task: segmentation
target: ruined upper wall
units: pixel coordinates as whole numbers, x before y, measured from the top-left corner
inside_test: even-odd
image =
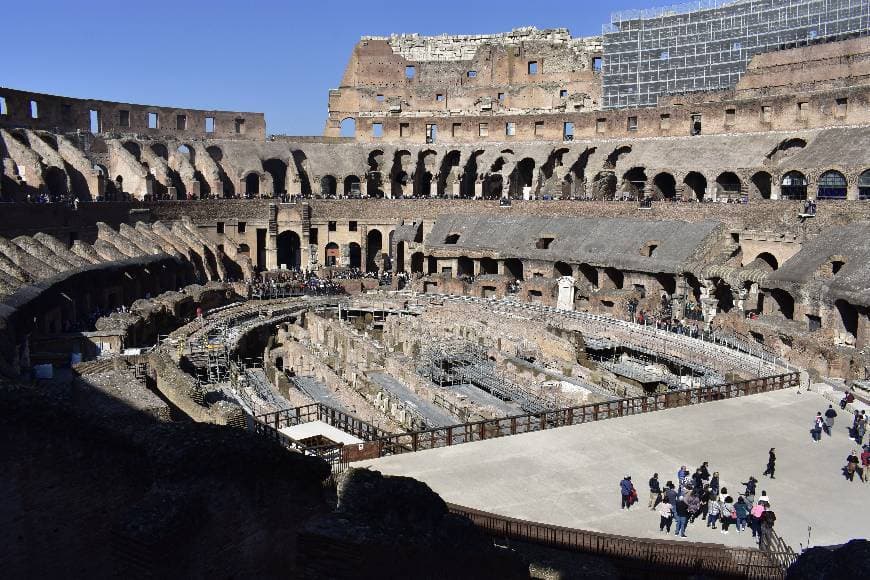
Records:
[[[40,129],[61,132],[81,131],[85,132],[134,134],[152,137],[171,136],[182,138],[208,138],[265,140],[265,116],[261,113],[187,109],[135,104],[59,96],[0,87],[0,98],[5,101],[5,114],[0,114],[0,127]],[[213,119],[213,131],[206,131],[206,119]],[[149,127],[150,114],[156,115],[156,127]],[[96,111],[97,118],[93,124],[91,111]]]
[[[429,114],[473,114],[503,112],[524,113],[534,111],[578,111],[596,108],[600,100],[600,80],[594,64],[601,55],[600,38],[572,38],[566,29],[544,30],[526,28],[495,35],[425,37],[418,35],[396,35],[388,37],[363,37],[354,50],[339,88],[329,92],[329,114],[325,135],[338,136],[342,119],[370,116],[417,116]]]

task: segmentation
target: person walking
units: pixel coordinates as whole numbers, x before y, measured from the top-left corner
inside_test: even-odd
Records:
[[[763,476],[767,475],[772,479],[774,479],[775,467],[776,459],[775,448],[770,448],[768,460],[766,468],[764,472],[763,471]],[[753,477],[749,479],[754,479]]]
[[[709,462],[705,460],[700,467],[702,479],[705,482],[710,479]]]
[[[693,524],[701,509],[699,491],[693,489],[683,496],[688,507],[689,518],[689,522]]]
[[[863,446],[863,439],[865,435],[867,426],[867,420],[866,411],[862,410],[856,424],[856,431],[855,440],[858,446]]]
[[[719,492],[720,480],[719,473],[718,471],[713,473],[712,477],[709,484],[711,496],[718,496]]]
[[[666,486],[664,494],[673,508],[676,504],[678,494],[672,481],[667,481]]]
[[[813,438],[814,442],[819,443],[821,439],[821,434],[823,427],[824,423],[822,417],[821,412],[817,412],[817,414],[814,420],[813,426],[811,430],[811,434]]]
[[[832,405],[829,405],[829,409],[825,411],[825,429],[828,435],[831,436],[837,414]]]
[[[754,503],[754,500],[756,492],[757,480],[754,476],[750,476],[749,480],[743,484],[745,487],[744,495],[750,503]],[[770,464],[767,465],[770,467]]]
[[[711,489],[710,498],[708,502],[708,506],[707,527],[715,530],[717,521],[718,521],[720,513],[720,503],[717,495],[713,494]]]
[[[760,525],[762,516],[766,508],[763,504],[764,502],[759,501],[759,502],[752,506],[750,511],[749,524],[752,531],[752,537],[755,538],[760,535]]]
[[[709,485],[704,485],[701,491],[699,498],[701,510],[700,513],[700,517],[702,521],[706,521],[708,514],[710,495]]]
[[[686,537],[686,528],[688,521],[689,514],[688,507],[684,496],[680,496],[675,506],[675,517],[676,523],[675,536],[682,537]]]
[[[736,521],[736,513],[734,508],[733,499],[731,496],[726,496],[720,507],[722,528],[721,533],[724,534],[728,534],[729,525]]]
[[[736,518],[736,525],[738,533],[739,533],[746,529],[748,519],[750,512],[750,508],[743,496],[739,496],[737,501],[734,506]]]
[[[854,476],[858,468],[859,460],[856,452],[853,448],[850,453],[846,459],[846,465],[844,469],[844,473],[847,480],[854,481]]]
[[[674,518],[673,507],[665,497],[659,505],[657,510],[660,516],[660,531],[670,533],[672,523]]]
[[[863,472],[862,476],[865,483],[869,483],[867,482],[870,481],[870,444],[864,446],[863,450],[860,457]]]
[[[634,489],[630,476],[626,475],[622,481],[621,479],[620,485],[621,499],[622,497],[621,509],[631,508],[631,496]]]
[[[661,489],[658,477],[658,473],[654,473],[650,479],[648,484],[649,486],[649,498],[648,505],[649,509],[653,510],[660,500],[661,496]]]

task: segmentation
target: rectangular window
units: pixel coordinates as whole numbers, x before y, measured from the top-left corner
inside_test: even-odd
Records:
[[[378,102],[382,102],[386,99],[385,98],[383,94],[377,94],[376,97],[376,101]]]
[[[206,117],[205,120],[205,132],[208,133],[214,133],[215,131],[215,118],[213,117]]]
[[[562,98],[567,98],[568,94],[568,91],[565,89],[561,89],[559,92],[559,97]]]
[[[72,105],[65,103],[61,105],[61,111],[62,119],[66,122],[71,122],[73,117],[72,110]]]
[[[487,137],[488,135],[488,123],[480,123],[479,126],[479,136],[482,137]]]
[[[670,114],[660,114],[660,129],[664,130],[668,130],[670,128],[670,124],[671,118]]]
[[[435,143],[437,139],[437,125],[433,124],[426,124],[426,143]]]
[[[602,66],[603,62],[602,57],[593,57],[592,64],[592,68],[594,72],[601,72],[602,70]]]
[[[309,243],[312,244],[318,244],[318,228],[310,228],[309,231]]]
[[[734,124],[736,119],[736,109],[732,108],[725,109],[725,126],[729,126]]]
[[[375,138],[381,138],[383,135],[383,123],[372,123],[372,136]]]
[[[627,119],[627,130],[630,131],[637,131],[638,125],[638,120],[637,116],[629,116]]]
[[[544,129],[544,122],[542,121],[536,121],[534,124],[534,136],[539,137],[543,135]]]
[[[772,106],[761,106],[761,112],[762,122],[766,123],[770,123],[772,120]]]
[[[414,78],[416,74],[416,70],[415,66],[411,65],[407,65],[405,68],[405,75],[407,79],[412,79]]]
[[[180,115],[176,115],[176,130],[186,130],[187,126],[187,116],[182,114],[178,114]]]
[[[798,102],[798,120],[807,120],[808,116],[809,108],[809,102]]]
[[[235,133],[238,134],[243,134],[245,131],[245,119],[243,118],[236,118],[235,121]]]
[[[528,64],[528,74],[530,75],[534,75],[538,74],[538,62],[536,61],[529,61]]]
[[[99,110],[89,110],[89,115],[90,133],[96,134],[102,132],[100,114]]]
[[[410,127],[409,123],[400,123],[400,137],[408,137],[410,133]]]
[[[159,118],[157,113],[149,112],[147,115],[147,127],[150,129],[158,129]]]
[[[848,99],[844,97],[836,98],[836,110],[835,115],[839,118],[845,118],[847,115],[848,103]]]
[[[337,222],[335,221],[329,221],[328,224],[328,231],[331,232],[335,232],[337,229]]]
[[[702,115],[699,113],[692,113],[691,116],[691,121],[690,134],[694,136],[702,134]]]
[[[501,92],[497,93],[497,100],[500,102],[504,102],[505,98],[505,93]]]
[[[606,131],[607,123],[607,119],[605,118],[598,118],[596,121],[596,132],[599,133],[603,133]]]
[[[505,125],[505,135],[508,136],[515,136],[516,132],[516,126],[515,122],[507,122]]]
[[[452,126],[452,137],[456,137],[460,136],[462,128],[462,123],[453,123]]]
[[[30,104],[30,110],[31,118],[36,119],[39,117],[38,109],[38,105],[37,101],[31,99]]]
[[[445,96],[442,94],[436,94],[436,101],[438,102],[442,102],[445,100]]]
[[[467,73],[467,78],[476,78],[477,76],[477,71],[473,70],[469,70]]]
[[[130,127],[130,110],[119,110],[119,127]]]
[[[237,222],[237,232],[241,234],[246,232],[246,222],[239,221],[241,222]]]
[[[224,234],[225,232],[224,222],[220,221],[216,222],[216,232],[219,234]]]
[[[565,122],[563,125],[563,140],[568,141],[572,141],[574,134],[574,126],[573,122]]]
[[[8,113],[6,101],[5,97],[0,96],[0,115],[7,115]]]
[[[358,227],[357,225],[357,221],[349,221],[348,224],[348,231],[353,232],[357,231]]]

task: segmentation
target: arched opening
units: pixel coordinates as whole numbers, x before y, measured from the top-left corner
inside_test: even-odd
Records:
[[[424,256],[422,252],[414,252],[411,257],[411,269],[412,273],[423,273],[424,267]]]
[[[167,161],[168,161],[168,150],[165,144],[161,143],[156,143],[151,145],[151,149],[155,155]]]
[[[555,277],[573,276],[573,271],[570,265],[564,262],[559,261],[554,264],[554,273]]]
[[[597,200],[611,200],[615,198],[618,181],[616,175],[611,171],[603,171],[596,174],[589,189],[588,196]]]
[[[777,288],[769,290],[769,294],[774,301],[778,312],[787,319],[792,320],[794,316],[794,298],[787,292]]]
[[[526,195],[526,191],[530,195],[535,193],[533,186],[535,165],[534,159],[526,157],[520,160],[516,165],[510,177],[510,196],[513,198],[522,198]]]
[[[610,169],[615,169],[617,164],[621,157],[631,152],[632,148],[629,146],[620,146],[610,153],[606,159],[604,165],[605,168]]]
[[[338,265],[340,256],[340,250],[338,244],[334,242],[330,242],[325,246],[324,253],[324,262],[325,266],[329,267],[333,267]]]
[[[832,170],[824,173],[819,177],[817,199],[832,199],[839,200],[846,199],[847,193],[847,182],[845,177],[842,173]]]
[[[141,150],[140,145],[132,141],[128,141],[123,143],[123,148],[128,151],[131,155],[135,157],[137,161],[141,161]]]
[[[378,271],[381,256],[383,247],[383,237],[380,231],[376,229],[368,230],[367,239],[366,271],[370,272],[374,272]]]
[[[655,176],[653,180],[653,184],[656,189],[661,195],[665,199],[671,200],[675,198],[676,194],[676,181],[672,174],[663,172]]]
[[[185,144],[181,144],[176,150],[176,153],[181,156],[186,157],[191,164],[193,164],[195,160],[195,150],[191,147]]]
[[[734,306],[732,287],[719,278],[714,281],[713,297],[717,300],[718,308],[722,313],[728,313]]]
[[[380,198],[384,197],[383,184],[383,172],[385,168],[383,159],[384,153],[382,150],[372,150],[368,156],[368,170],[366,174],[367,192],[367,196]]]
[[[283,371],[283,357],[278,356],[280,357],[276,357],[275,364],[276,368],[280,371]]]
[[[732,172],[724,172],[717,177],[716,181],[718,188],[718,198],[720,201],[724,198],[730,201],[741,201],[741,182],[738,176]]]
[[[362,268],[361,255],[361,249],[360,244],[355,242],[351,242],[348,247],[349,255],[349,267],[359,270]]]
[[[623,188],[630,199],[639,199],[644,197],[646,187],[647,177],[644,167],[633,167],[623,174]]]
[[[48,195],[52,198],[62,195],[66,195],[68,192],[68,183],[66,173],[60,168],[53,166],[48,166],[43,173],[43,178],[46,186]]]
[[[498,266],[496,260],[489,258],[482,258],[480,261],[480,271],[481,275],[494,275],[498,273]]]
[[[483,195],[484,199],[500,199],[504,188],[503,176],[500,174],[491,174],[484,180],[484,188]]]
[[[460,186],[456,192],[461,193],[461,181],[462,177],[459,165],[461,156],[460,152],[456,150],[451,150],[443,157],[439,173],[437,193],[442,196],[452,197],[454,194],[454,183]]]
[[[783,176],[781,183],[781,198],[788,200],[806,200],[807,196],[807,179],[801,172],[795,171],[790,171]]]
[[[340,124],[340,137],[351,138],[355,137],[356,129],[356,119],[349,117],[342,120]]]
[[[663,291],[669,296],[673,296],[676,292],[676,278],[674,274],[656,273],[655,278],[660,285]]]
[[[778,261],[775,256],[768,252],[763,252],[758,255],[754,261],[754,264],[761,267],[766,270],[772,271],[776,271],[779,266]]]
[[[791,138],[781,142],[776,148],[767,155],[768,158],[777,163],[781,162],[787,157],[800,150],[806,147],[807,143],[804,139],[796,138]]]
[[[858,196],[859,200],[866,200],[870,199],[870,170],[866,170],[859,175],[858,182]]]
[[[474,269],[473,260],[465,256],[462,256],[457,259],[457,275],[461,277],[462,276],[470,276],[474,274]]]
[[[282,195],[287,193],[286,185],[286,181],[288,165],[285,161],[277,158],[271,158],[263,162],[263,169],[271,175],[273,182],[273,193],[277,195]]]
[[[393,158],[393,163],[390,172],[390,179],[391,193],[392,197],[397,198],[403,197],[408,189],[408,185],[411,183],[409,171],[412,167],[412,158],[410,152],[406,150],[401,150],[396,152]]]
[[[624,284],[624,274],[620,271],[611,267],[607,267],[604,271],[606,277],[612,284],[615,289],[622,289]]]
[[[436,168],[436,152],[431,150],[426,150],[419,153],[414,175],[415,182],[414,187],[414,194],[419,197],[431,197],[433,192],[433,172]]]
[[[834,303],[840,316],[843,328],[853,339],[857,339],[858,330],[859,316],[857,308],[842,299],[839,299]]]
[[[524,270],[522,261],[518,259],[512,258],[504,260],[504,264],[505,270],[507,275],[513,276],[517,280],[524,280]]]
[[[706,177],[700,173],[696,172],[689,172],[684,179],[683,183],[686,188],[686,193],[691,195],[698,201],[703,201],[706,195],[707,183]]]
[[[335,177],[331,175],[326,175],[321,178],[320,183],[320,192],[322,196],[327,197],[334,197],[336,193],[337,187],[337,181]]]
[[[301,261],[301,246],[300,237],[296,232],[288,230],[278,235],[277,240],[277,255],[279,267],[285,267],[291,269],[299,269]]]
[[[256,173],[252,173],[247,174],[244,180],[245,188],[245,195],[248,197],[252,197],[260,194],[260,176]]]
[[[754,194],[764,199],[770,199],[771,193],[772,178],[770,174],[763,171],[755,173],[751,178],[751,181]]]
[[[405,267],[405,242],[398,242],[396,246],[396,263],[395,272],[404,272],[406,268]]]
[[[472,198],[475,194],[475,188],[478,178],[478,159],[484,152],[479,150],[472,153],[467,162],[464,169],[460,186],[460,196],[466,198]]]
[[[580,264],[578,267],[578,271],[589,284],[594,288],[598,287],[598,269],[588,264]]]
[[[237,254],[245,255],[249,255],[250,253],[250,248],[248,244],[243,243],[238,245]]]
[[[452,233],[446,236],[444,240],[444,245],[453,245],[457,244],[461,236],[460,234]]]
[[[300,188],[302,196],[311,196],[313,192],[311,183],[309,179],[308,164],[307,158],[303,151],[297,149],[292,152],[293,160],[300,183]]]
[[[355,175],[349,175],[344,179],[343,188],[343,192],[345,196],[354,197],[358,197],[361,193],[361,182],[360,178]]]

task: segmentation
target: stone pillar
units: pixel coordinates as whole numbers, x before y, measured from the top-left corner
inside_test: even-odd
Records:
[[[848,181],[847,197],[845,198],[848,200],[859,200],[859,190],[857,177]]]
[[[340,244],[340,257],[337,264],[343,267],[350,267],[350,253],[349,244],[345,243],[346,244]]]
[[[498,275],[505,275],[505,271],[506,269],[504,260],[498,260],[497,263],[497,271]]]
[[[777,200],[781,199],[781,184],[777,181],[772,181],[771,186],[771,191],[770,200]]]
[[[365,178],[365,175],[363,175],[363,179],[360,180],[360,193],[362,197],[366,197],[368,194],[368,179]]]
[[[270,270],[279,269],[278,260],[277,243],[278,227],[277,223],[278,207],[276,203],[269,203],[269,219],[267,228],[266,243],[266,269]]]
[[[474,184],[474,199],[482,199],[483,195],[483,182],[477,179]]]
[[[480,259],[474,259],[473,262],[473,275],[476,277],[480,275],[481,267],[481,263]]]
[[[557,309],[562,310],[574,310],[574,285],[575,279],[570,276],[564,276],[557,279],[558,288]]]

